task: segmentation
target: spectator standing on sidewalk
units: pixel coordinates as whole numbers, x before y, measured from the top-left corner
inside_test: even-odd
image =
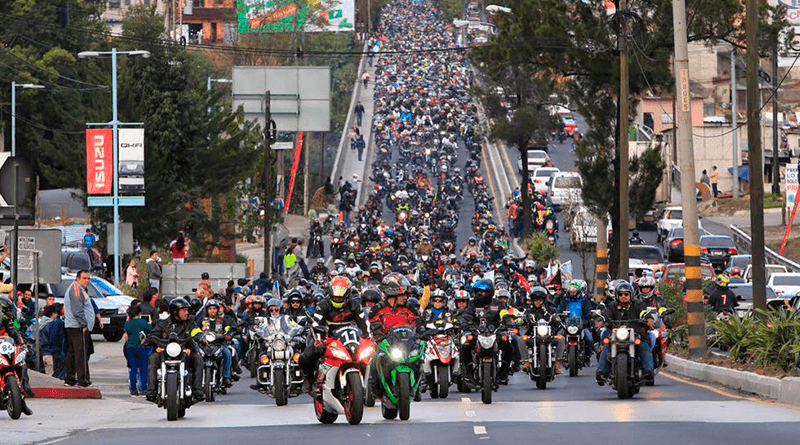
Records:
[[[145,338],[153,329],[152,325],[145,320],[141,318],[142,311],[140,305],[130,307],[129,313],[130,319],[125,323],[124,328],[128,336],[127,345],[127,356],[130,370],[129,374],[130,392],[131,396],[137,396],[145,394],[147,390],[147,367],[149,360],[151,348],[144,346],[143,341],[140,337],[140,333],[144,332]],[[137,389],[137,374],[139,384]]]
[[[356,146],[358,153],[358,161],[362,161],[362,158],[365,147],[365,142],[363,138],[363,135],[359,135],[356,141]]]
[[[138,277],[139,275],[136,266],[135,260],[131,259],[127,268],[126,269],[126,284],[133,288],[137,288],[138,284]]]
[[[171,243],[170,248],[170,255],[172,258],[172,262],[178,264],[182,264],[186,262],[188,251],[188,244],[185,237],[184,238],[183,233],[179,233],[176,239]]]
[[[88,377],[88,364],[86,336],[94,325],[94,311],[87,291],[90,279],[88,270],[82,270],[77,273],[75,281],[69,287],[64,298],[64,306],[66,341],[66,372],[65,385],[70,386],[78,385],[84,387],[92,385]]]
[[[51,376],[63,379],[64,375],[65,333],[64,322],[60,316],[62,305],[47,305],[42,315],[37,322],[39,331],[40,350],[45,370],[45,374]]]
[[[369,72],[365,71],[364,72],[361,77],[365,89],[366,87],[367,89],[370,78]]]
[[[365,109],[361,101],[358,101],[357,104],[354,109],[357,119],[357,126],[361,126],[362,124],[362,120]]]
[[[716,198],[719,192],[718,189],[719,172],[716,165],[715,165],[713,166],[712,167],[712,171],[710,177],[712,191],[712,195]]]
[[[162,278],[162,270],[160,265],[158,264],[159,262],[157,251],[151,249],[150,256],[146,261],[148,272],[148,278],[150,286],[158,290],[160,289],[160,282]]]

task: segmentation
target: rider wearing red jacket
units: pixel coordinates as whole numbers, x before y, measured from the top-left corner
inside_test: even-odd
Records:
[[[408,279],[400,273],[395,272],[384,277],[380,286],[386,300],[375,305],[370,312],[369,319],[373,335],[378,342],[389,332],[398,327],[411,327],[420,328],[422,319],[416,309],[406,306],[406,302],[411,291],[411,285]]]

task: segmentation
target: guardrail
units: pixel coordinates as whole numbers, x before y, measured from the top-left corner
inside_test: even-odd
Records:
[[[348,137],[357,98],[360,94],[362,82],[359,75],[363,72],[367,57],[366,56],[368,49],[368,42],[365,42],[362,51],[362,55],[356,75],[353,93],[345,123],[331,173],[331,183],[338,188],[338,177],[343,163],[346,156],[343,156],[343,150],[349,149],[349,139]]]
[[[776,252],[768,247],[765,247],[765,255],[768,263],[773,264],[782,265],[792,272],[800,272],[800,264],[790,260],[780,255]],[[751,236],[736,226],[731,224],[729,227],[733,235],[732,237],[739,251],[751,253],[751,244],[752,246]]]

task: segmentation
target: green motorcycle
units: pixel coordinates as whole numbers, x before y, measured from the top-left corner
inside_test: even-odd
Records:
[[[410,404],[416,393],[422,377],[421,370],[421,361],[424,355],[425,343],[418,339],[414,329],[406,327],[398,327],[391,332],[379,343],[379,350],[374,365],[384,393],[381,405],[382,416],[390,421],[399,415],[400,420],[408,420],[410,415]]]

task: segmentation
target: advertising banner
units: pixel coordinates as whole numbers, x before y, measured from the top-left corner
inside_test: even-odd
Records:
[[[145,191],[144,176],[144,128],[124,128],[119,130],[119,138],[118,142],[119,148],[119,193],[126,195],[143,195]]]
[[[290,0],[237,0],[238,33],[261,32],[293,32],[297,29],[307,32],[353,31],[355,20],[355,0],[337,0],[322,2],[315,0],[297,3]]]
[[[113,140],[112,129],[100,129],[95,128],[86,130],[87,188],[87,194],[91,195],[110,194],[112,191],[113,179]]]

